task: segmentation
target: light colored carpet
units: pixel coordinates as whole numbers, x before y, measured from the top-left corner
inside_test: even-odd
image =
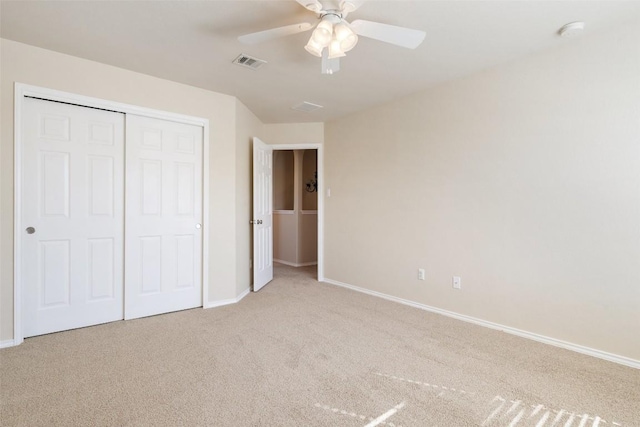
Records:
[[[27,339],[22,345],[0,351],[1,425],[6,426],[86,426],[101,425],[124,426],[374,426],[565,426],[640,426],[640,371],[567,351],[314,281],[314,268],[276,267],[276,279],[257,294],[251,294],[235,305],[206,310],[198,309],[124,322],[120,322]]]

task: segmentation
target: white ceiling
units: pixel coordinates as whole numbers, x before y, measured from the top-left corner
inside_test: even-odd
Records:
[[[341,60],[341,71],[331,76],[320,74],[320,59],[309,54],[303,49],[311,33],[304,33],[257,45],[242,45],[236,38],[243,34],[300,22],[316,22],[316,17],[293,0],[227,1],[2,1],[0,5],[0,35],[5,38],[191,85],[236,96],[265,123],[326,121],[400,97],[422,89],[542,50],[574,42],[557,36],[557,30],[566,23],[578,20],[586,21],[585,37],[616,25],[640,20],[640,1],[480,1],[388,1],[370,0],[349,16],[348,20],[363,19],[423,30],[427,33],[424,43],[414,51],[361,37],[358,45]],[[256,71],[239,67],[231,62],[241,53],[264,59],[269,63]],[[323,109],[310,113],[294,111],[290,107],[303,101],[324,105]]]

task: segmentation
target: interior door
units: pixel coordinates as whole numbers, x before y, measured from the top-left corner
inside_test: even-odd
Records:
[[[21,170],[21,224],[24,228],[21,232],[21,267],[23,314],[23,334],[27,337],[123,319],[123,209],[124,195],[123,172],[124,114],[29,98],[25,98],[22,123]]]
[[[266,144],[254,136],[253,141],[253,266],[253,291],[256,292],[273,279],[273,239],[272,176],[273,150]]]
[[[127,186],[125,216],[126,221],[125,248],[126,257],[125,280],[125,318],[129,319],[202,306],[202,283],[203,149],[203,127],[128,114],[126,122],[126,172]]]

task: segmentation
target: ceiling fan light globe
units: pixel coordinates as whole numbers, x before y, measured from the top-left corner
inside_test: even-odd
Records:
[[[329,46],[329,53],[328,57],[329,59],[333,59],[342,57],[346,56],[344,52],[341,48],[340,43],[337,39],[334,39]]]
[[[354,34],[350,27],[343,21],[334,26],[334,31],[336,39],[340,41],[342,41],[351,35]]]
[[[340,43],[341,50],[344,52],[351,50],[356,44],[358,40],[358,38],[346,21],[342,20],[341,22],[335,25],[334,29],[334,33],[335,37]]]
[[[356,34],[352,34],[340,42],[340,46],[342,51],[347,52],[351,50],[357,44],[358,40],[358,38]]]
[[[313,38],[311,38],[305,47],[305,51],[306,50],[313,55],[318,57],[322,57],[322,53],[323,47],[314,42]]]
[[[325,47],[329,45],[331,41],[333,30],[331,23],[327,21],[323,21],[318,24],[316,29],[312,32],[312,38],[314,42],[323,47]]]

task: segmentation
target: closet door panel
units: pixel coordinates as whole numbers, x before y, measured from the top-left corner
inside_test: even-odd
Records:
[[[123,319],[124,135],[124,114],[117,113],[25,97],[23,104],[21,151],[21,223],[25,229],[20,231],[23,326],[23,335],[27,337]]]
[[[125,319],[135,318],[202,306],[202,262],[203,132],[201,127],[134,115],[127,115],[126,175],[127,179],[125,252],[126,256],[125,291]]]

